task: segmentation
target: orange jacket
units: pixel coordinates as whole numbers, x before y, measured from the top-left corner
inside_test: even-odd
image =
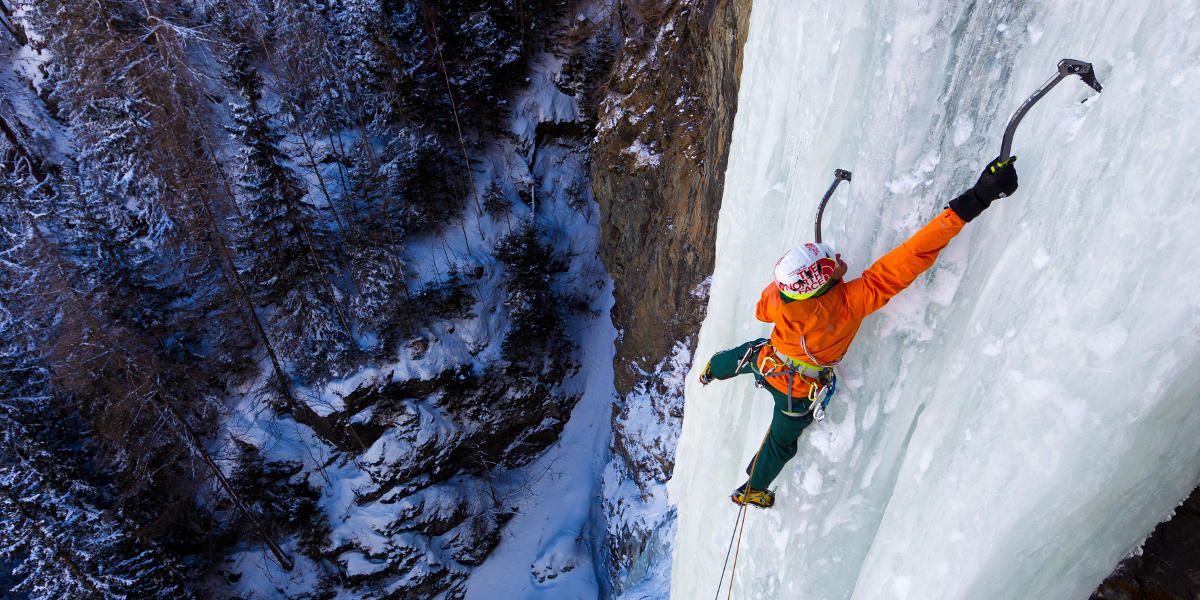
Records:
[[[764,289],[756,307],[756,319],[775,325],[770,336],[771,345],[764,347],[758,358],[758,366],[775,351],[816,366],[833,365],[842,359],[865,317],[883,306],[933,264],[939,253],[966,223],[951,209],[946,209],[906,241],[886,254],[865,270],[860,278],[837,284],[819,297],[795,301],[784,298],[773,281]],[[788,377],[768,377],[767,381],[784,393],[788,392]],[[808,386],[806,382],[801,393],[807,395]]]

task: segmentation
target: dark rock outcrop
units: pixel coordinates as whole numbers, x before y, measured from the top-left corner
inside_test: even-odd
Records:
[[[615,378],[619,394],[626,394],[638,383],[638,370],[650,368],[670,354],[675,342],[695,334],[706,311],[701,287],[714,265],[715,237],[741,70],[741,53],[748,27],[750,0],[695,0],[678,2],[660,1],[631,2],[618,16],[625,41],[600,103],[592,172],[594,193],[601,207],[602,258],[615,283],[614,321],[620,332]]]
[[[499,543],[504,526],[514,514],[490,482],[494,473],[527,465],[557,439],[578,397],[544,383],[562,381],[575,366],[566,363],[535,375],[513,367],[492,367],[479,374],[468,368],[453,368],[432,378],[388,382],[359,389],[346,397],[347,409],[330,416],[342,425],[362,421],[354,430],[364,448],[354,463],[364,475],[355,490],[353,506],[341,507],[345,514],[364,522],[375,512],[391,512],[385,524],[367,527],[353,540],[340,535],[319,553],[321,560],[343,563],[350,583],[358,589],[388,588],[397,597],[462,597],[465,579]],[[379,568],[349,567],[349,562],[378,564]]]
[[[1092,596],[1092,600],[1192,600],[1200,598],[1200,488],[1197,488],[1177,509],[1171,519],[1159,524],[1144,544],[1141,553],[1123,560]]]

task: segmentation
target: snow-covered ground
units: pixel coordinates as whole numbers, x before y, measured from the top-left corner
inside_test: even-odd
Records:
[[[615,391],[612,386],[615,330],[607,316],[612,301],[611,281],[605,291],[604,318],[593,319],[579,334],[580,348],[583,364],[578,374],[566,384],[580,386],[583,393],[558,441],[534,462],[516,472],[498,486],[511,496],[510,503],[518,512],[506,528],[508,533],[485,563],[473,571],[468,581],[467,600],[490,600],[500,598],[515,600],[552,600],[594,599],[600,596],[601,567],[593,558],[599,548],[602,525],[599,501],[599,475],[608,459],[607,452],[611,431],[611,412]]]
[[[538,148],[525,169],[544,184],[536,192],[542,198],[541,223],[562,233],[562,254],[575,257],[569,269],[581,282],[592,278],[606,282],[592,308],[598,312],[592,319],[572,319],[570,333],[579,345],[580,370],[563,385],[568,391],[582,394],[557,442],[535,461],[494,483],[517,514],[506,526],[504,538],[484,564],[474,570],[467,582],[467,600],[591,599],[600,596],[603,567],[596,561],[603,533],[603,516],[600,511],[600,475],[608,459],[612,407],[615,396],[613,381],[614,330],[609,314],[613,301],[612,284],[599,263],[599,209],[588,193],[583,211],[574,211],[564,199],[548,203],[545,199],[585,181],[585,170],[579,152],[553,144]],[[566,122],[580,118],[575,99],[563,94],[552,81],[562,62],[545,54],[532,65],[528,90],[516,99],[511,125],[513,133],[525,144],[534,144],[537,121]]]
[[[933,270],[866,323],[840,369],[842,384],[828,419],[805,432],[797,458],[780,475],[776,509],[749,513],[732,596],[739,598],[1084,598],[1200,480],[1200,413],[1194,409],[1200,373],[1200,116],[1200,3],[1189,1],[1016,3],[897,0],[819,6],[782,0],[760,0],[754,5],[721,217],[710,306],[697,351],[696,368],[713,352],[768,332],[753,319],[753,305],[779,253],[810,236],[815,206],[837,167],[855,172],[849,191],[840,190],[825,214],[825,237],[850,261],[852,277],[910,234],[974,181],[980,167],[997,154],[1006,119],[1068,56],[1094,62],[1106,91],[1098,96],[1073,78],[1064,82],[1031,111],[1014,139],[1022,188],[1012,198],[1000,200],[950,244]],[[672,578],[673,598],[710,597],[716,590],[735,512],[725,495],[744,478],[742,470],[769,422],[770,399],[747,378],[700,388],[692,371],[671,499],[680,511]]]

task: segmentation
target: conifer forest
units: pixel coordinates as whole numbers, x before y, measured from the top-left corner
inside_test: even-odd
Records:
[[[0,105],[0,550],[4,585],[18,598],[462,598],[464,577],[495,548],[512,511],[504,478],[530,463],[556,439],[579,396],[576,331],[600,311],[606,278],[595,252],[597,212],[587,180],[596,86],[611,62],[613,32],[559,0],[2,0],[3,90]]]

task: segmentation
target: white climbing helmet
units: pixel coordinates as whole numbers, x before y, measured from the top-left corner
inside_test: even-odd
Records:
[[[777,262],[774,268],[775,283],[782,294],[794,300],[800,300],[813,297],[831,280],[837,267],[835,255],[830,247],[821,243],[807,243],[788,250]]]

